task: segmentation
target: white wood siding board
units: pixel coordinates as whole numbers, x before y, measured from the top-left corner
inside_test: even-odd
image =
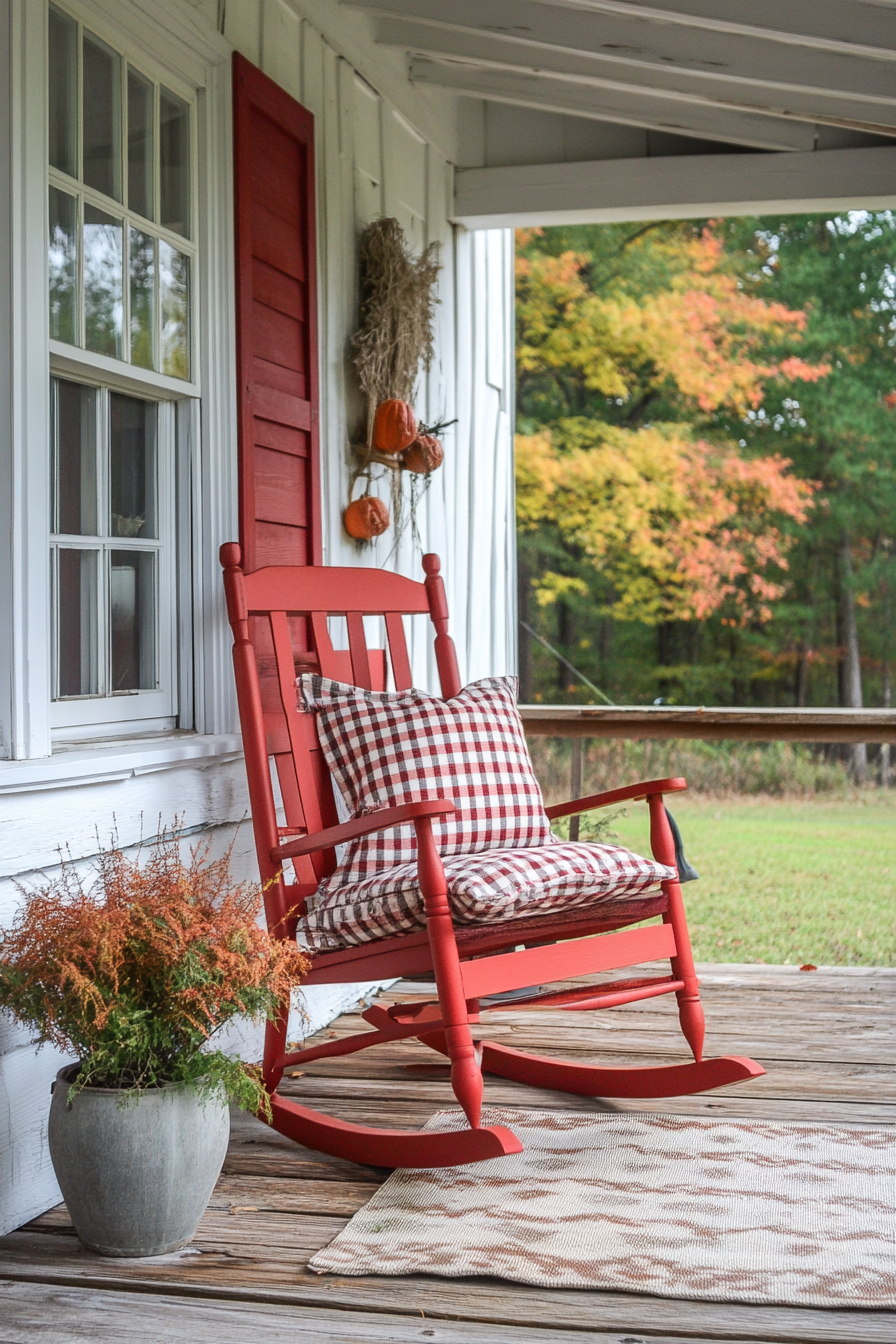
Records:
[[[324,111],[323,54],[324,42],[318,30],[306,22],[303,26],[302,56],[303,68],[302,74],[303,104],[315,116],[315,141],[318,152],[318,173],[323,173],[324,153],[323,126],[322,121]]]
[[[722,154],[459,170],[456,175],[455,217],[469,228],[511,227],[664,218],[698,218],[707,216],[783,212],[803,212],[853,208],[886,209],[896,205],[896,147],[837,149],[804,154]]]
[[[338,182],[331,184],[331,219],[326,246],[333,252],[328,265],[329,294],[328,379],[331,395],[329,422],[327,429],[327,460],[326,469],[327,493],[323,503],[325,526],[325,554],[330,557],[329,563],[352,563],[342,548],[342,514],[347,502],[352,461],[350,439],[364,419],[363,405],[350,366],[349,335],[357,326],[357,269],[355,261],[357,208],[355,163],[357,150],[356,76],[348,62],[336,57],[335,115],[339,149]],[[335,166],[331,160],[327,167],[331,173]]]
[[[0,1058],[0,1229],[0,1235],[7,1233],[59,1202],[61,1197],[52,1166],[46,1141],[51,1085],[57,1070],[73,1060],[45,1047],[38,1051],[29,1046],[11,1051]]]
[[[353,80],[352,121],[354,141],[354,167],[355,181],[354,222],[359,231],[383,213],[383,156],[381,98],[364,80],[355,75]]]
[[[412,250],[421,253],[426,237],[426,141],[392,108],[384,107],[383,134],[383,165],[386,208],[388,214],[397,218],[404,229]]]
[[[415,82],[438,85],[461,95],[472,95],[543,110],[627,124],[648,129],[770,150],[810,151],[816,138],[813,125],[801,121],[712,104],[697,103],[682,96],[647,88],[632,90],[595,81],[569,80],[556,76],[415,57],[410,61],[410,76]]]
[[[261,62],[261,16],[262,0],[226,0],[224,11],[225,18],[224,35],[241,54],[257,65]]]
[[[563,53],[595,53],[621,68],[641,66],[654,71],[660,84],[667,71],[682,69],[696,80],[701,74],[755,88],[757,101],[781,104],[781,93],[802,87],[893,100],[892,66],[896,56],[896,24],[891,16],[886,42],[877,50],[810,48],[779,40],[774,34],[722,33],[706,28],[700,30],[642,16],[524,0],[454,0],[448,12],[440,0],[354,0],[364,8],[426,20],[450,37],[457,29],[457,55],[474,55],[477,48],[463,38],[482,39],[482,49],[487,49],[493,33],[508,46],[515,34],[531,65],[562,69]]]
[[[340,135],[341,95],[338,56],[326,43],[321,43],[320,56],[322,106],[320,128],[321,169],[318,243],[319,275],[319,345],[323,366],[320,372],[321,400],[320,452],[321,458],[322,518],[327,536],[324,555],[326,563],[335,563],[329,543],[334,515],[338,518],[343,486],[346,432],[344,357],[344,335],[347,319],[345,254],[347,242],[345,237],[346,217],[351,208],[351,139],[348,140],[348,158],[343,165],[342,141],[351,136],[350,124]]]
[[[530,41],[520,35],[498,34],[393,18],[381,18],[375,24],[376,41],[438,61],[463,61],[486,70],[502,70],[548,78],[552,75],[570,81],[629,92],[648,99],[664,93],[679,100],[722,110],[735,109],[778,118],[784,114],[802,121],[831,120],[835,125],[848,121],[860,127],[892,127],[896,113],[896,86],[891,79],[875,96],[862,89],[845,92],[825,82],[821,71],[817,85],[770,89],[753,81],[728,79],[723,72],[632,62],[602,50],[596,53],[571,47]]]
[[[261,28],[261,62],[264,72],[297,100],[301,101],[301,62],[300,37],[301,21],[297,13],[281,0],[263,0]]]

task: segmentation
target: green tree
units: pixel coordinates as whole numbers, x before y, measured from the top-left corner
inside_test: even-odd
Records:
[[[778,390],[742,424],[741,435],[748,451],[761,454],[773,448],[792,459],[799,475],[817,482],[817,506],[791,557],[792,599],[776,614],[776,643],[795,657],[795,698],[800,704],[823,693],[846,706],[861,706],[865,698],[879,704],[888,700],[896,538],[896,431],[894,345],[896,341],[896,222],[890,212],[853,212],[847,216],[819,215],[727,221],[720,233],[738,265],[748,292],[802,309],[808,315],[802,344],[805,357],[829,364],[831,374],[820,384]],[[856,775],[864,776],[866,751],[859,747],[852,756]]]

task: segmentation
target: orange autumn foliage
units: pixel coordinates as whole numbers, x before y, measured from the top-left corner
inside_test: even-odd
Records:
[[[732,449],[690,439],[684,426],[652,426],[631,432],[595,421],[572,419],[561,422],[557,445],[548,431],[516,438],[518,520],[522,529],[532,531],[549,522],[558,529],[561,540],[582,555],[610,584],[615,598],[603,609],[614,618],[652,623],[668,620],[701,620],[727,606],[741,621],[770,618],[769,604],[782,594],[781,571],[786,571],[789,540],[782,530],[783,520],[806,521],[813,487],[789,474],[790,463],[777,455],[745,461]],[[547,570],[536,585],[536,598],[544,605],[571,591],[588,592],[584,580]]]
[[[260,894],[257,884],[237,883],[230,874],[229,855],[210,861],[207,846],[198,846],[183,860],[175,833],[165,833],[149,847],[148,856],[132,859],[115,846],[98,855],[96,882],[87,887],[71,862],[63,862],[59,876],[28,892],[11,927],[0,933],[0,1004],[33,1030],[35,1038],[82,1060],[77,1086],[146,1087],[171,1082],[220,1083],[231,1098],[255,1111],[267,1101],[258,1077],[208,1045],[215,1031],[237,1014],[270,1017],[308,970],[308,956],[293,943],[275,941],[259,926]]]
[[[747,294],[736,277],[725,270],[723,246],[710,227],[690,237],[680,235],[652,246],[668,262],[669,283],[635,298],[611,286],[596,294],[587,284],[588,255],[569,250],[556,257],[527,247],[540,231],[520,231],[516,265],[518,329],[517,360],[521,374],[556,370],[582,379],[587,389],[625,401],[638,383],[673,383],[678,393],[704,413],[723,407],[740,414],[760,406],[767,383],[776,377],[813,382],[828,375],[830,365],[809,363],[793,353],[776,360],[762,354],[770,342],[798,341],[807,321],[804,313]]]

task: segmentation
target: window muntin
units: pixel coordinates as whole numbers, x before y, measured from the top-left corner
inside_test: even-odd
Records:
[[[195,249],[191,241],[194,191],[193,105],[153,79],[56,6],[49,5],[49,325],[51,339],[184,380],[191,379],[191,288]]]
[[[161,712],[173,713],[172,671],[170,654],[172,537],[165,520],[173,514],[172,450],[174,406],[54,376],[51,380],[52,484],[51,550],[54,585],[54,660],[53,699],[57,704],[151,694],[166,701]],[[147,712],[135,703],[125,713],[125,717],[145,717]],[[89,705],[74,717],[84,723],[92,721]]]

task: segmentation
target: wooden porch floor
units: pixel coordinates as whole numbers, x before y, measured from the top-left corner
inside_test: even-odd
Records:
[[[489,1279],[319,1277],[306,1271],[307,1261],[371,1195],[386,1174],[299,1149],[251,1118],[235,1116],[228,1160],[193,1247],[174,1256],[138,1261],[101,1259],[80,1248],[62,1206],[0,1241],[0,1342],[93,1340],[289,1344],[318,1340],[359,1344],[414,1341],[448,1344],[643,1344],[681,1344],[701,1340],[891,1344],[896,1337],[896,1313],[694,1303],[629,1294],[529,1288]],[[488,1102],[541,1109],[633,1109],[878,1125],[896,1123],[894,1008],[896,1004],[896,970],[856,969],[809,972],[761,966],[700,967],[711,1053],[749,1053],[765,1064],[769,1073],[759,1081],[699,1097],[643,1103],[604,1103],[487,1079]],[[422,1124],[435,1109],[453,1103],[443,1068],[428,1049],[403,1042],[358,1056],[311,1065],[285,1088],[345,1118],[383,1125]],[[506,1013],[489,1017],[489,1034],[532,1049],[564,1054],[608,1058],[619,1064],[683,1058],[673,1006],[661,999],[594,1014]],[[330,1030],[342,1034],[364,1025],[345,1015]],[[384,997],[420,993],[406,981]]]

